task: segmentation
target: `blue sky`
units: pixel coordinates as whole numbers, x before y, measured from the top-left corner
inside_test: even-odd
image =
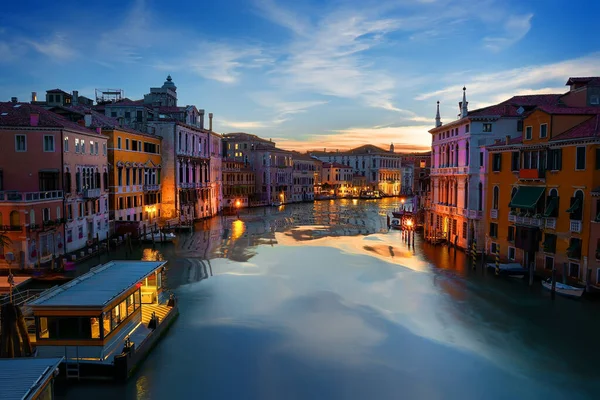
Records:
[[[6,101],[15,96],[28,101],[33,90],[40,94],[57,87],[93,98],[95,88],[122,88],[128,98],[138,99],[152,87],[161,86],[169,73],[178,87],[180,105],[193,104],[215,114],[214,127],[220,133],[244,131],[271,138],[284,148],[341,149],[369,143],[388,147],[392,141],[398,149],[423,149],[432,142],[427,130],[432,127],[436,100],[441,102],[442,121],[455,120],[464,84],[471,109],[501,101],[515,94],[564,92],[568,76],[600,75],[600,45],[595,17],[600,11],[600,1],[520,0],[405,0],[387,1],[365,0],[325,0],[293,1],[269,0],[204,2],[188,1],[161,2],[154,0],[85,2],[66,0],[58,2],[25,1],[4,3],[0,17],[0,100]]]

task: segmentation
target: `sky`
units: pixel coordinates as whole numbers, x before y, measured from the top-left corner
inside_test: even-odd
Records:
[[[3,4],[0,16],[0,102],[15,96],[21,101],[29,101],[33,90],[43,97],[46,90],[56,88],[93,98],[97,88],[120,88],[130,99],[139,99],[153,87],[160,87],[169,73],[177,86],[179,105],[192,104],[214,114],[214,130],[220,133],[244,131],[275,140],[279,147],[300,150],[316,149],[341,150],[370,143],[387,148],[393,142],[397,151],[426,151],[432,142],[428,131],[434,124],[436,101],[440,101],[442,121],[448,122],[457,118],[464,85],[470,110],[499,102],[518,94],[561,93],[567,90],[565,84],[569,76],[600,76],[600,42],[596,17],[600,11],[600,0],[558,0],[314,0],[292,1],[275,0],[165,1],[151,0],[83,2],[72,0],[49,2],[26,0]]]

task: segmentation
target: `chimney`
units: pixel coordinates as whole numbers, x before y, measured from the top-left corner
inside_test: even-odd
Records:
[[[204,117],[205,111],[203,110],[199,110],[199,114],[200,128],[203,129],[204,129]]]
[[[31,95],[31,102],[37,102],[37,92],[32,92]]]
[[[505,144],[508,145],[510,141],[511,137],[508,135],[506,135],[505,140]]]
[[[97,127],[96,130],[97,133],[99,134],[103,133],[101,131],[101,127]]]
[[[77,105],[78,104],[78,100],[79,94],[78,96],[78,91],[74,90],[72,93],[72,103],[73,105]]]
[[[92,124],[92,116],[91,112],[87,111],[86,112],[84,116],[85,125],[86,127],[90,127]]]
[[[213,127],[213,113],[209,113],[208,116],[209,114],[209,131],[211,131],[212,133]]]
[[[38,112],[31,112],[30,115],[30,125],[36,127],[34,126],[38,126],[39,122],[39,116],[40,116]]]
[[[16,103],[18,102],[18,98],[16,97],[11,97],[11,101],[12,103]]]

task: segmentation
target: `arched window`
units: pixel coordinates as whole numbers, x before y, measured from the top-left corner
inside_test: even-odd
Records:
[[[103,187],[105,191],[108,191],[108,172],[105,170],[103,174]]]
[[[481,181],[478,185],[478,210],[481,211],[482,211],[483,203],[483,192],[482,185]]]
[[[61,218],[61,208],[62,207],[58,206],[56,208],[56,218],[59,219]]]
[[[570,220],[577,220],[581,221],[582,219],[583,206],[584,194],[582,190],[577,190],[575,193],[573,198],[571,198],[571,205],[568,211],[570,214]]]
[[[75,176],[76,184],[76,191],[77,193],[81,192],[81,172],[78,170],[76,173],[76,178]]]
[[[96,168],[95,175],[95,188],[101,188],[101,177],[100,173]]]
[[[64,174],[63,183],[63,189],[66,193],[70,193],[72,190],[71,174],[69,168],[67,168]]]
[[[469,143],[467,140],[465,147],[465,166],[469,166],[470,158],[470,150]]]
[[[467,182],[465,182],[464,197],[464,202],[463,207],[464,209],[468,209],[469,197],[469,183]]]
[[[498,209],[499,197],[499,188],[498,186],[494,186],[493,191],[493,198],[492,209],[496,210]]]
[[[14,210],[10,213],[10,224],[11,228],[20,228],[21,226],[20,219],[20,215],[18,211]]]
[[[30,209],[29,214],[29,221],[30,225],[35,225],[35,211],[34,209]]]
[[[452,205],[457,206],[458,204],[458,182],[455,182],[454,187],[454,204]]]
[[[455,157],[454,162],[454,166],[458,166],[459,160],[459,146],[457,145],[455,146],[454,157]]]

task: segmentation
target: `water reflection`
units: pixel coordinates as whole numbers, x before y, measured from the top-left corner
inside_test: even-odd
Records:
[[[155,249],[139,249],[140,258],[163,257],[169,260],[169,286],[176,289],[181,308],[181,317],[126,389],[107,389],[103,396],[128,395],[144,398],[240,398],[263,399],[340,398],[557,398],[584,398],[600,372],[594,353],[584,344],[594,343],[600,327],[595,318],[596,310],[586,302],[551,301],[537,288],[529,288],[521,282],[501,279],[480,269],[472,270],[463,252],[423,244],[418,236],[410,246],[398,231],[387,231],[385,214],[398,206],[395,200],[380,201],[342,200],[250,210],[237,217],[217,218],[198,224],[193,234],[180,233],[175,245],[157,245]],[[586,327],[577,331],[577,341],[569,340],[574,334],[573,327]],[[82,397],[90,397],[85,392],[75,392]]]

